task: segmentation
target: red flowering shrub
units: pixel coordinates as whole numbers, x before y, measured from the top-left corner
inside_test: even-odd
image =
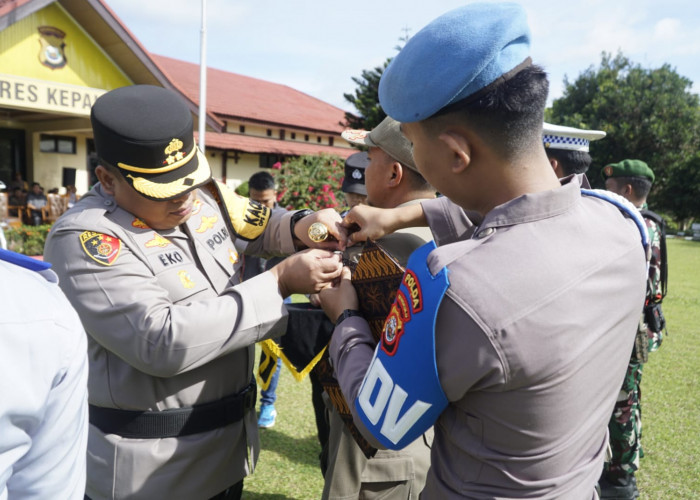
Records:
[[[333,208],[340,209],[345,201],[340,188],[344,175],[344,160],[335,156],[323,155],[321,156],[303,156],[290,159],[281,165],[281,169],[273,174],[278,187],[278,203],[283,207],[289,209],[309,208],[315,210],[326,208]]]

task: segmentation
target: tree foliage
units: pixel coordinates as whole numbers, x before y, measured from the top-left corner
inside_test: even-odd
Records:
[[[347,112],[345,114],[346,123],[342,125],[355,129],[361,129],[370,130],[379,124],[386,116],[379,103],[378,90],[379,82],[384,71],[392,60],[389,56],[382,66],[378,66],[370,70],[363,70],[361,77],[352,77],[353,81],[357,86],[353,94],[344,93],[345,100],[352,104],[358,112],[360,116]],[[410,28],[404,26],[402,36],[398,37],[399,43],[394,48],[399,53],[410,38]]]
[[[388,58],[382,66],[378,66],[371,70],[362,70],[362,77],[352,77],[353,82],[357,85],[354,93],[344,93],[345,100],[352,104],[358,112],[359,116],[353,114],[348,112],[345,113],[346,123],[345,125],[354,129],[361,129],[370,130],[380,123],[387,116],[379,104],[378,90],[379,82],[382,75],[391,60]]]
[[[698,210],[691,214],[680,207],[677,189],[688,182],[689,162],[693,161],[700,141],[700,114],[698,96],[691,92],[692,81],[679,75],[667,63],[656,69],[645,69],[619,53],[614,57],[608,53],[603,53],[600,68],[590,67],[579,75],[573,83],[564,78],[565,90],[562,98],[555,100],[551,109],[547,110],[546,119],[553,123],[583,128],[604,130],[608,136],[591,144],[592,165],[588,175],[594,186],[601,186],[600,170],[607,164],[630,158],[640,159],[648,163],[657,177],[649,200],[654,210],[669,210],[679,219],[700,215]],[[700,192],[700,184],[697,179],[693,188],[696,193]]]
[[[666,207],[681,223],[680,225],[682,229],[686,229],[684,222],[700,217],[700,153],[697,153],[688,160],[678,165],[668,179],[667,188],[668,193],[672,195],[666,200]]]

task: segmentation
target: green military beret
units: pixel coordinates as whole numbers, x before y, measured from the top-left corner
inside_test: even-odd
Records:
[[[655,179],[655,176],[652,170],[644,161],[631,159],[627,159],[620,162],[608,165],[603,168],[601,172],[603,179],[614,177],[643,177],[647,178],[653,183]]]

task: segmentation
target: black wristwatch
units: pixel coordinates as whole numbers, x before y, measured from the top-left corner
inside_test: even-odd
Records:
[[[358,316],[362,317],[362,313],[360,311],[352,309],[345,309],[338,318],[335,323],[336,328],[342,321],[343,321],[348,318],[354,316]]]
[[[316,212],[310,209],[305,209],[294,213],[291,217],[290,222],[290,226],[291,234],[293,239],[297,239],[294,231],[296,223],[303,218],[312,214]]]

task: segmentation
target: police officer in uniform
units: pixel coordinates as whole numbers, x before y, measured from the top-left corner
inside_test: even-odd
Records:
[[[544,122],[542,140],[548,159],[558,178],[562,178],[569,175],[586,173],[592,161],[589,151],[590,142],[601,139],[606,135],[604,131],[579,129],[574,127],[556,125]]]
[[[351,155],[346,159],[344,167],[344,177],[341,186],[341,190],[344,194],[347,207],[350,209],[359,204],[366,203],[367,195],[367,191],[365,183],[365,171],[369,163],[369,158],[366,152],[359,152]]]
[[[338,286],[321,291],[322,306],[336,323],[329,354],[343,393],[348,397],[356,424],[375,445],[398,450],[434,423],[431,465],[421,499],[556,498],[591,500],[602,468],[607,440],[607,422],[628,362],[617,353],[631,348],[645,285],[647,236],[633,207],[613,204],[603,194],[581,188],[582,175],[558,181],[542,148],[542,123],[548,88],[546,73],[529,59],[529,34],[524,9],[516,4],[470,4],[444,14],[413,36],[385,70],[378,89],[382,108],[401,124],[402,131],[413,145],[413,156],[419,171],[444,197],[396,210],[358,206],[344,219],[362,228],[350,238],[380,237],[384,232],[419,222],[428,223],[436,240],[413,252],[378,346],[374,346],[368,324],[357,311],[357,299],[346,270]],[[590,315],[600,319],[591,326]]]
[[[91,118],[99,163],[96,172],[99,183],[55,223],[46,244],[45,259],[53,264],[63,289],[77,311],[88,334],[90,417],[87,469],[87,496],[93,499],[161,498],[178,499],[240,498],[244,477],[253,472],[259,449],[255,410],[256,389],[253,377],[254,343],[285,331],[287,313],[282,300],[292,292],[314,293],[341,273],[340,259],[328,250],[317,249],[296,253],[269,271],[241,283],[241,254],[283,255],[312,244],[307,232],[312,222],[322,222],[336,239],[343,239],[338,214],[331,210],[314,213],[271,210],[236,194],[212,179],[209,165],[194,143],[191,112],[183,100],[171,90],[145,85],[118,88],[100,97],[92,108]],[[337,241],[321,244],[337,248]]]
[[[35,499],[59,498],[69,500],[82,500],[85,490],[85,470],[88,423],[87,392],[88,365],[86,337],[78,316],[58,286],[58,278],[47,263],[0,248],[0,302],[3,308],[0,317],[0,434],[3,443],[0,449],[0,498]]]
[[[351,498],[398,500],[416,499],[423,487],[430,462],[430,447],[433,437],[432,428],[401,450],[378,450],[373,457],[367,458],[352,436],[337,410],[325,396],[330,424],[328,448],[328,467],[324,476],[323,499],[337,500]],[[434,190],[417,171],[411,153],[411,145],[399,130],[400,124],[391,118],[387,117],[371,131],[350,129],[343,132],[342,137],[351,143],[368,148],[369,163],[364,170],[368,205],[386,208],[407,207],[435,197]],[[409,256],[414,250],[433,238],[427,227],[410,227],[385,236],[377,242],[404,267]],[[351,258],[353,250],[362,249],[360,244],[346,250]]]
[[[661,304],[666,292],[667,265],[666,260],[664,222],[660,216],[648,210],[647,198],[655,177],[651,168],[642,160],[627,159],[620,162],[605,166],[601,172],[606,189],[624,197],[640,210],[649,233],[651,253],[646,297],[642,317],[637,329],[637,338],[609,425],[610,442],[612,455],[599,482],[601,490],[601,499],[620,500],[634,499],[639,496],[635,475],[639,467],[639,459],[644,456],[641,441],[642,432],[641,389],[642,370],[649,352],[657,351],[662,342],[665,325]]]

